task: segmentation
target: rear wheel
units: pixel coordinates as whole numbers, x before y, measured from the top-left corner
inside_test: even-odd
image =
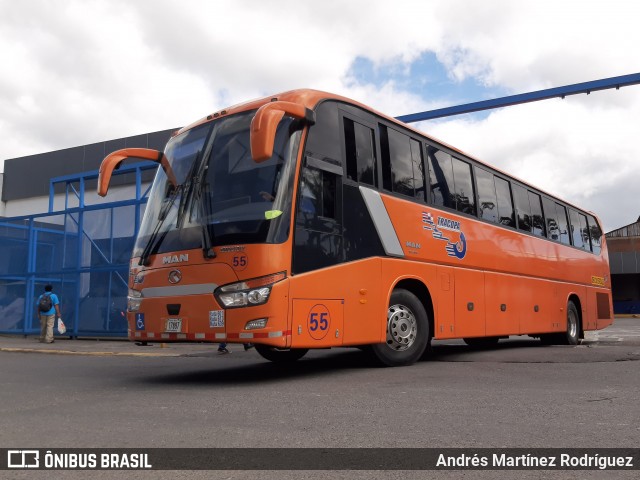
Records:
[[[371,349],[375,357],[386,366],[396,366],[409,365],[416,362],[420,358],[427,347],[430,337],[428,316],[423,305],[413,293],[403,289],[396,289],[391,296],[387,316],[387,331],[385,343],[372,345]]]
[[[569,301],[567,308],[567,326],[565,334],[562,337],[562,344],[571,345],[577,345],[580,340],[580,319],[579,315],[578,310],[573,301]]]
[[[304,356],[308,351],[308,349],[280,349],[266,345],[255,344],[256,351],[264,358],[273,362],[284,363],[296,361]]]
[[[580,342],[580,338],[581,326],[579,312],[573,301],[569,301],[567,305],[566,331],[562,333],[542,334],[540,336],[541,342],[545,345],[578,345]]]

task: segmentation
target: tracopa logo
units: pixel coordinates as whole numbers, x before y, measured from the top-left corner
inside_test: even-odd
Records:
[[[7,455],[7,468],[39,468],[40,464],[39,460],[40,452],[37,450],[8,450]]]

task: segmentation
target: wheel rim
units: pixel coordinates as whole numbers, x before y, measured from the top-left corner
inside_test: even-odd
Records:
[[[569,310],[567,320],[567,331],[569,338],[577,338],[578,321],[576,313],[572,310]]]
[[[388,314],[387,337],[387,345],[392,349],[398,351],[402,351],[406,350],[412,346],[417,338],[417,322],[414,314],[410,309],[403,305],[394,305],[389,307]]]

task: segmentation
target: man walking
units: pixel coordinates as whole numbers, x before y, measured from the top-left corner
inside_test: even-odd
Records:
[[[45,292],[39,296],[36,303],[36,307],[40,322],[40,334],[39,341],[42,343],[53,343],[54,339],[53,334],[54,320],[60,317],[59,301],[58,296],[52,293],[53,288],[51,284],[47,284],[45,287]]]

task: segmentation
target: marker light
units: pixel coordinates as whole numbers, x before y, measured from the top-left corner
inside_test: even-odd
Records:
[[[233,308],[258,305],[263,304],[267,302],[273,285],[287,277],[284,271],[279,273],[226,285],[218,288],[214,293],[221,306],[225,308]]]
[[[266,318],[260,318],[262,319],[257,319],[249,321],[245,326],[244,329],[247,330],[261,329],[266,327],[268,319]]]

